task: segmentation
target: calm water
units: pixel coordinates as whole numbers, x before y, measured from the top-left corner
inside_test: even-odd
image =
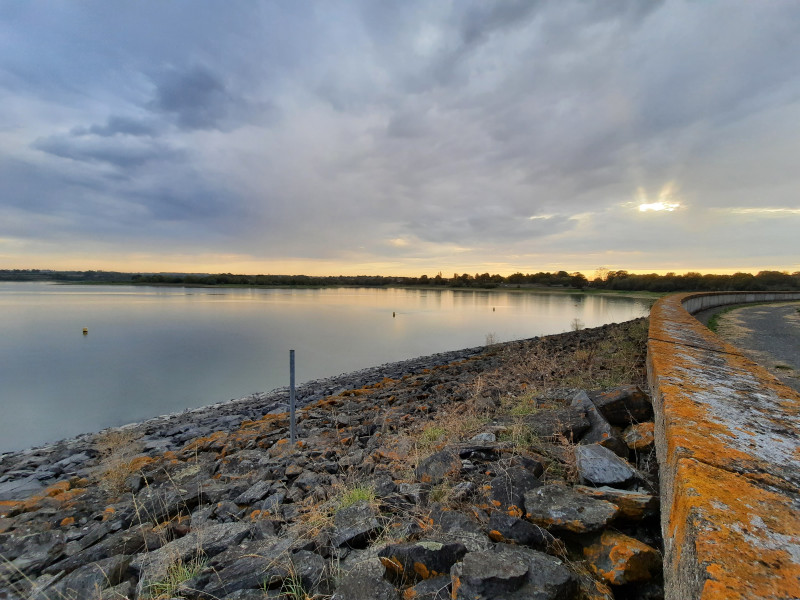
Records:
[[[296,349],[298,383],[393,361],[484,344],[490,332],[497,342],[567,331],[576,317],[589,327],[647,315],[648,301],[613,297],[575,295],[437,290],[331,289],[313,290],[116,287],[112,286],[70,286],[40,283],[0,283],[0,451],[19,449],[79,434],[288,385],[288,349]]]

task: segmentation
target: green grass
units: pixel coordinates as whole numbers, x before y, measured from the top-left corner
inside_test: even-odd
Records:
[[[181,560],[171,565],[168,569],[166,578],[162,581],[151,583],[148,587],[148,597],[153,598],[171,598],[175,596],[181,584],[195,577],[201,573],[206,565],[206,559],[197,557],[186,563]]]
[[[509,414],[513,416],[526,416],[534,414],[538,411],[535,399],[530,395],[527,395],[519,398],[515,399],[515,404],[509,409]]]
[[[337,506],[337,510],[343,509],[362,501],[366,501],[370,503],[375,502],[376,498],[373,488],[365,484],[359,484],[343,489],[337,496],[335,502]]]
[[[427,424],[420,434],[418,442],[421,448],[426,449],[432,448],[434,446],[445,438],[448,432],[444,427],[433,424]]]

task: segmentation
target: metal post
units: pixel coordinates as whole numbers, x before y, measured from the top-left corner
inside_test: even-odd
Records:
[[[290,351],[290,439],[292,444],[294,444],[296,440],[295,408],[295,352],[292,348]]]

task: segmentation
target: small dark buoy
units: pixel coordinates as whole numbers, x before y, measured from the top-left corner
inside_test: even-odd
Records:
[[[397,317],[396,316],[396,314],[393,310],[393,318]]]
[[[493,307],[493,312],[495,312],[495,307]]]
[[[83,335],[88,335],[88,328],[84,327],[82,331]]]

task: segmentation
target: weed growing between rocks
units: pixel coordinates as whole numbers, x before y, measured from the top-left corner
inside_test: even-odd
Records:
[[[109,430],[98,435],[95,439],[94,445],[100,456],[100,462],[98,466],[98,474],[99,486],[112,496],[120,495],[130,486],[132,477],[136,477],[141,466],[141,461],[136,461],[135,457],[141,452],[142,447],[138,440],[141,434],[132,429],[122,429],[118,430]]]
[[[168,567],[166,575],[163,579],[158,581],[149,583],[146,587],[145,598],[149,598],[158,599],[163,598],[168,599],[174,597],[182,584],[192,579],[201,573],[206,566],[207,562],[204,558],[196,557],[185,563],[183,560],[179,559]]]

